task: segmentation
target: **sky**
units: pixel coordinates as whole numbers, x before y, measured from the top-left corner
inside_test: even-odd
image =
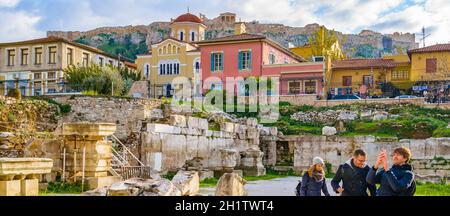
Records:
[[[0,43],[14,41],[31,39],[46,36],[46,31],[60,30],[65,31],[85,31],[100,27],[112,26],[147,25],[155,21],[168,21],[187,11],[188,6],[191,13],[197,14],[201,13],[210,18],[216,17],[223,12],[232,12],[237,14],[238,19],[249,22],[255,20],[264,23],[279,23],[291,26],[301,27],[313,23],[317,23],[344,33],[358,33],[362,30],[368,29],[383,33],[403,32],[420,33],[423,25],[430,35],[426,41],[427,45],[450,42],[450,0],[275,0],[142,0],[4,0],[0,0]],[[417,38],[415,42],[422,42]]]

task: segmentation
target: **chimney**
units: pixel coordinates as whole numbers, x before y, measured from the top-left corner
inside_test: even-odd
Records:
[[[245,22],[236,22],[234,25],[235,35],[243,34],[246,33],[246,29]]]

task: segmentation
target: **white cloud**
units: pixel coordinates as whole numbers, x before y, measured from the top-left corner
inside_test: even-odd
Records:
[[[0,8],[3,7],[12,7],[16,6],[19,2],[21,0],[0,0]]]
[[[2,14],[2,19],[0,19],[0,42],[10,42],[20,40],[25,40],[42,37],[45,37],[45,32],[37,30],[36,26],[40,18],[36,16],[31,16],[24,12],[12,12],[0,11]]]
[[[429,0],[420,5],[412,5],[404,10],[386,15],[375,24],[373,26],[378,30],[384,33],[391,33],[395,31],[400,32],[420,33],[422,27],[426,27],[427,34],[431,34],[426,40],[427,45],[430,45],[438,43],[449,43],[450,39],[449,35],[450,31],[450,6],[447,1],[441,0]],[[420,35],[416,35],[417,42],[420,42]]]
[[[206,2],[202,0],[151,0],[131,0],[126,2],[119,0],[100,1],[88,0],[69,0],[63,1],[51,0],[40,2],[33,0],[0,0],[0,13],[5,16],[9,15],[10,19],[2,19],[1,24],[6,22],[6,27],[0,26],[0,33],[7,32],[13,33],[11,29],[16,28],[18,32],[26,30],[40,34],[42,32],[52,30],[77,31],[84,31],[107,26],[146,25],[155,21],[167,21],[186,11],[186,7],[190,6],[192,13],[204,13],[211,19],[217,16],[222,12],[235,12],[244,21],[250,21],[257,20],[263,23],[280,23],[292,26],[303,26],[313,23],[323,24],[329,28],[346,33],[358,33],[365,28],[385,33],[402,32],[418,33],[422,26],[427,26],[432,34],[429,39],[430,43],[450,41],[450,12],[450,5],[447,0],[343,0],[339,1],[329,0],[247,0],[243,1],[231,0],[210,0]],[[11,27],[10,22],[17,23],[18,27]],[[14,36],[6,36],[2,34],[0,39]],[[22,24],[17,19],[26,20]],[[10,14],[19,14],[16,18]],[[28,3],[18,5],[21,1]],[[24,37],[18,33],[16,37]]]

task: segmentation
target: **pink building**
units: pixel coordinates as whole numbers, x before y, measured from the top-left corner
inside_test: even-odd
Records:
[[[277,43],[261,35],[244,33],[242,34],[229,36],[198,42],[201,51],[202,73],[202,80],[211,89],[226,89],[225,82],[227,77],[237,78],[238,77],[260,77],[264,76],[271,77],[278,77],[280,80],[280,94],[320,94],[322,90],[322,79],[324,72],[323,62],[308,62]],[[210,83],[211,77],[220,82]]]

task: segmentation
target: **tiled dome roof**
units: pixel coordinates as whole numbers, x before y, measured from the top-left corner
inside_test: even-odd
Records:
[[[173,23],[178,22],[190,22],[199,23],[203,23],[201,19],[195,15],[188,13],[181,15],[174,20]]]

